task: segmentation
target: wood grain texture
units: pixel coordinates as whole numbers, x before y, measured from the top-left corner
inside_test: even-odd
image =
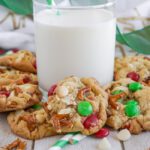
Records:
[[[2,114],[1,112],[0,117],[0,147],[4,146],[11,143],[13,141],[17,138],[19,137],[15,135],[11,132],[11,131],[8,125],[6,118],[7,118],[7,114]],[[29,150],[32,150],[32,141],[26,140],[21,138],[22,140],[27,142],[27,148],[25,149]]]
[[[101,139],[97,139],[93,137],[88,137],[86,138],[77,144],[75,145],[70,145],[66,146],[63,150],[97,150],[97,146]],[[56,137],[51,137],[40,140],[35,141],[35,150],[48,150],[56,141],[62,137],[63,136],[54,136]],[[112,146],[112,149],[110,150],[122,150],[120,142],[114,138],[116,133],[117,132],[111,132],[108,138],[108,139]]]
[[[150,150],[150,132],[144,132],[138,135],[132,135],[131,139],[128,141],[124,142],[124,144],[125,150]]]

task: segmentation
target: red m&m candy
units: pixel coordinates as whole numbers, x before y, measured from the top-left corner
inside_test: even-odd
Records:
[[[57,86],[55,83],[54,85],[52,85],[48,92],[48,96],[49,96],[53,95],[55,90]]]
[[[2,49],[0,49],[0,55],[4,54],[6,51]]]
[[[16,48],[12,49],[13,54],[14,53],[16,53],[20,50],[17,48]]]
[[[10,93],[9,91],[0,91],[0,95],[6,95],[4,96],[9,97]]]
[[[98,122],[98,118],[96,114],[93,114],[88,117],[86,119],[83,124],[86,129],[90,129],[88,128],[92,127],[96,126]]]
[[[25,77],[23,80],[23,83],[29,83],[30,82],[30,78],[29,77]]]
[[[109,134],[109,130],[107,128],[104,128],[100,129],[96,134],[95,132],[95,137],[99,138],[103,138],[108,136]]]
[[[34,68],[37,69],[36,59],[33,64]]]
[[[127,77],[137,82],[138,82],[140,78],[139,74],[138,74],[135,72],[129,72],[127,75]]]

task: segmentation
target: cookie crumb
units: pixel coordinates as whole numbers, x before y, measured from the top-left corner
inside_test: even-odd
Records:
[[[20,150],[25,150],[26,148],[26,142],[21,140],[19,138],[17,139],[11,143],[1,148],[0,149],[3,150],[15,150],[13,149]]]

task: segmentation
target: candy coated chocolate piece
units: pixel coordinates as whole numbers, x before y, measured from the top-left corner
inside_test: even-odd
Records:
[[[96,134],[95,132],[95,137],[99,138],[103,138],[108,136],[109,134],[109,130],[107,128],[104,128],[100,129]]]
[[[16,53],[20,50],[17,48],[16,48],[12,49],[13,54],[14,53]]]
[[[0,91],[0,95],[6,95],[4,96],[9,97],[10,93],[9,91]]]
[[[48,92],[48,96],[49,96],[53,95],[55,90],[57,86],[56,84],[55,84],[51,86]]]
[[[77,109],[78,113],[82,116],[88,116],[92,114],[93,110],[93,108],[90,102],[86,101],[83,101],[79,103],[77,107]]]
[[[130,100],[126,102],[126,105],[138,105],[138,102],[135,100]]]
[[[25,77],[23,80],[23,83],[29,83],[30,82],[30,78],[29,77]]]
[[[37,66],[36,59],[33,64],[33,66],[36,70],[37,68]]]
[[[133,80],[134,81],[138,82],[140,78],[139,74],[138,74],[135,72],[129,72],[127,75],[127,77]]]
[[[140,110],[138,105],[128,104],[130,105],[126,105],[125,108],[125,114],[129,117],[134,117],[140,114]]]
[[[98,118],[96,114],[92,114],[91,116],[87,117],[83,124],[86,129],[90,129],[88,128],[92,127],[96,126],[98,122]]]
[[[31,107],[34,109],[39,109],[43,107],[39,104],[36,104]]]
[[[142,89],[142,85],[141,84],[137,82],[132,82],[134,83],[130,83],[128,87],[130,91],[134,92],[138,90]]]

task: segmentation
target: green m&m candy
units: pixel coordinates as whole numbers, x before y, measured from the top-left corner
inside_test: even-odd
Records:
[[[93,108],[90,102],[86,101],[83,101],[79,103],[77,107],[77,109],[78,113],[82,116],[88,116],[92,114],[93,110]]]
[[[140,114],[140,110],[138,105],[126,105],[125,110],[125,114],[129,117],[134,117],[139,115]]]
[[[142,89],[142,85],[141,84],[137,82],[132,82],[134,83],[130,83],[128,87],[130,91],[134,92],[138,90]]]
[[[134,117],[140,114],[140,111],[138,103],[136,100],[130,100],[126,103],[125,110],[125,114],[129,117]]]
[[[112,95],[116,95],[122,93],[124,91],[122,90],[115,90],[117,91],[113,91],[112,94]]]
[[[39,104],[36,104],[31,107],[34,109],[39,109],[43,107]]]
[[[126,105],[138,105],[138,102],[135,100],[130,100],[126,102]]]

